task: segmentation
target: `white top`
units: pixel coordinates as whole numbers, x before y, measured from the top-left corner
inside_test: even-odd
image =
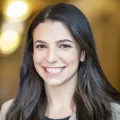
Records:
[[[5,116],[6,118],[6,114],[8,110],[14,99],[12,99],[8,101],[3,104],[1,108],[0,115],[0,120],[6,120]],[[120,105],[116,103],[111,103],[111,107],[113,112],[112,115],[112,120],[120,120]],[[69,120],[76,120],[76,116],[75,113],[73,113],[70,118]]]

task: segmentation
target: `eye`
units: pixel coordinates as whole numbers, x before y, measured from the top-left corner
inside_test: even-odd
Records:
[[[44,45],[36,45],[36,48],[46,48],[46,46]]]
[[[66,44],[62,44],[62,46],[61,44],[59,48],[71,48],[71,46]]]

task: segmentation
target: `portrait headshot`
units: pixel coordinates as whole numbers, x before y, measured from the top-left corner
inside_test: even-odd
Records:
[[[20,70],[19,81],[19,87],[16,96],[2,104],[0,115],[0,120],[120,120],[120,94],[116,88],[112,86],[112,85],[107,78],[103,70],[99,61],[96,44],[91,26],[87,18],[81,9],[72,4],[64,3],[57,3],[48,6],[39,11],[33,19],[29,25],[28,29],[26,33],[26,38],[24,48],[23,57]]]

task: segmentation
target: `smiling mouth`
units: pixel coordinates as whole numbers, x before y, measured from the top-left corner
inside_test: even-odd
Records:
[[[66,68],[66,66],[62,67],[44,67],[44,68],[47,73],[54,74],[58,74],[62,71],[63,71],[64,68]]]

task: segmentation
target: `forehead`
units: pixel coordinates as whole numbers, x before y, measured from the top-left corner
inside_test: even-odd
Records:
[[[33,40],[39,40],[37,39],[42,40],[48,41],[51,40],[53,41],[56,40],[68,39],[74,42],[74,39],[71,34],[69,30],[64,23],[56,21],[52,21],[48,20],[44,22],[39,24],[35,29],[33,32]]]

